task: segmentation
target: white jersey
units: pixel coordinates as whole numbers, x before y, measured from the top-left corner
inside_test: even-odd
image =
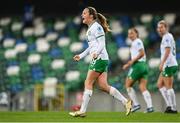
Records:
[[[80,54],[80,56],[81,58],[87,55],[88,54],[96,53],[98,54],[98,58],[101,58],[103,60],[109,60],[108,54],[106,49],[105,40],[105,33],[102,27],[98,22],[94,22],[88,29],[86,34],[87,40],[89,46],[87,50]]]
[[[131,55],[131,59],[132,59],[136,58],[139,54],[139,50],[143,49],[144,51],[144,46],[142,41],[138,38],[134,40],[131,45],[130,51]],[[140,61],[146,61],[146,55],[145,55],[139,59],[137,60]]]
[[[170,53],[164,64],[163,68],[168,67],[166,66],[170,67],[172,66],[176,66],[178,65],[176,59],[176,48],[174,39],[172,35],[173,34],[167,33],[163,35],[160,48],[161,48],[161,60],[162,60],[165,54],[165,48],[168,48],[166,47],[170,48]]]

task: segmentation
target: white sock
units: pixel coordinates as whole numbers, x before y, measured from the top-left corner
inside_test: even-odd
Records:
[[[164,99],[167,106],[170,106],[169,99],[168,101],[167,89],[164,87],[160,88],[159,90]]]
[[[148,90],[147,90],[142,93],[142,94],[147,105],[147,109],[148,108],[154,107],[152,105],[152,101],[151,96]]]
[[[137,97],[135,91],[132,87],[128,88],[127,87],[127,92],[129,96],[133,102],[134,107],[135,105],[139,105],[139,103],[137,99]]]
[[[170,101],[169,100],[172,110],[176,110],[176,99],[174,91],[174,89],[170,88],[172,89],[169,89],[167,90],[168,98]]]
[[[125,105],[127,101],[127,99],[115,88],[111,86],[110,89],[110,93],[109,91],[110,95],[111,95],[120,101]]]
[[[83,98],[80,111],[82,112],[86,112],[87,107],[90,99],[92,95],[92,92],[94,91],[86,89],[85,90],[83,94]]]

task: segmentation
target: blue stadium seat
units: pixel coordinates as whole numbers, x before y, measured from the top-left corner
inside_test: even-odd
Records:
[[[119,48],[120,47],[124,47],[128,45],[126,44],[124,35],[120,34],[119,34],[114,36],[116,43],[118,47]]]
[[[62,54],[61,50],[58,48],[54,48],[50,50],[49,53],[50,57],[55,59],[56,58],[60,58],[60,57]]]

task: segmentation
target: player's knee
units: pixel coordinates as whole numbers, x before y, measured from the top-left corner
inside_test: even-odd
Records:
[[[131,86],[128,81],[126,81],[125,86],[126,88],[130,88]]]
[[[106,91],[106,88],[102,86],[100,86],[100,90],[105,91]]]
[[[159,89],[163,87],[162,83],[159,83],[158,81],[157,86]]]
[[[143,92],[147,90],[146,86],[139,86],[140,91]]]
[[[92,88],[93,86],[93,82],[86,80],[85,81],[85,87],[88,88]]]
[[[102,91],[108,92],[108,85],[106,85],[100,84],[99,86]]]
[[[133,84],[133,80],[127,78],[125,84],[126,89],[129,88],[131,88]]]

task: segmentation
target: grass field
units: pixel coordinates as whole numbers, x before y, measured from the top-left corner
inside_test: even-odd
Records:
[[[127,116],[126,117],[124,112],[89,112],[87,113],[87,117],[83,118],[77,117],[72,117],[68,115],[68,112],[0,112],[0,122],[180,122],[180,114],[166,114],[158,112],[147,114],[146,114],[139,112],[130,114],[132,115]]]

